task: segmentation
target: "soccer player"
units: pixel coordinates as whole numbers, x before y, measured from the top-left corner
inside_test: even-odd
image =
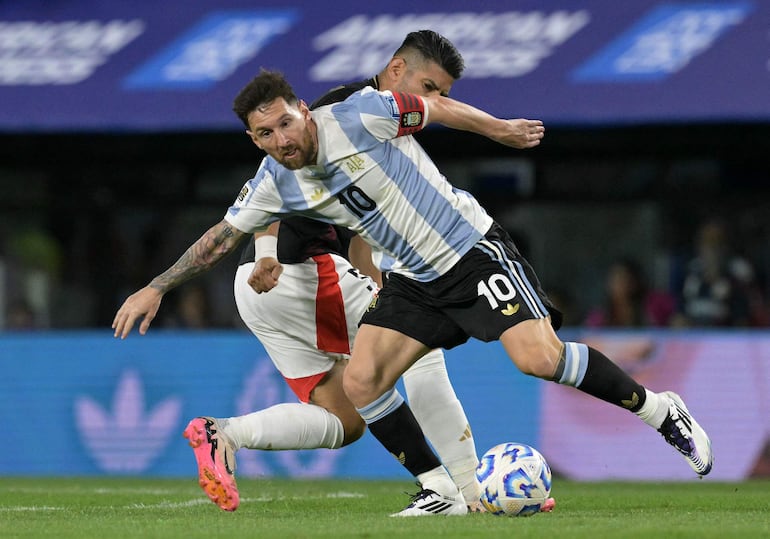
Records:
[[[342,375],[361,316],[379,289],[379,273],[371,261],[371,249],[347,230],[303,217],[290,217],[281,221],[278,235],[262,234],[244,250],[235,279],[235,298],[242,320],[264,345],[273,362],[302,403],[283,403],[244,416],[222,419],[203,417],[193,419],[185,430],[198,463],[200,483],[207,495],[224,510],[235,510],[240,503],[234,475],[236,451],[241,448],[275,450],[338,448],[360,439],[366,424],[342,391]],[[427,436],[472,510],[479,510],[480,488],[474,474],[478,460],[468,421],[449,381],[442,351],[434,349],[404,373],[403,380],[413,410]],[[364,86],[423,95],[447,94],[464,69],[462,57],[449,40],[430,30],[409,33],[386,67],[373,78],[337,88],[315,101],[310,108],[341,101]],[[256,294],[247,281],[263,258],[267,264],[281,263],[280,284],[267,294]],[[362,275],[345,259],[351,241],[357,267],[367,275]],[[269,283],[258,282],[258,288],[263,292],[278,284],[271,273]],[[551,499],[545,507],[549,511],[555,502]]]
[[[680,397],[672,392],[656,393],[640,385],[599,351],[577,342],[561,342],[555,331],[560,326],[560,314],[552,307],[533,270],[509,238],[470,194],[454,188],[441,174],[411,135],[433,122],[479,134],[504,145],[521,148],[538,145],[544,134],[541,121],[520,122],[496,118],[474,107],[440,95],[425,96],[361,89],[343,102],[310,111],[281,74],[265,71],[253,79],[237,96],[233,107],[254,143],[267,153],[254,177],[246,183],[222,221],[205,232],[172,267],[127,299],[113,322],[116,335],[125,336],[140,317],[140,332],[146,331],[159,306],[163,292],[211,267],[248,235],[287,215],[305,215],[347,227],[355,232],[372,247],[376,266],[390,274],[377,298],[363,316],[348,365],[343,374],[343,388],[373,434],[390,453],[403,456],[403,464],[419,481],[423,489],[398,516],[431,515],[433,507],[466,505],[461,494],[428,445],[416,419],[394,385],[399,376],[432,348],[452,348],[473,337],[486,341],[500,340],[514,364],[524,373],[571,386],[634,413],[664,436],[700,476],[709,473],[713,462],[709,437],[689,413]]]

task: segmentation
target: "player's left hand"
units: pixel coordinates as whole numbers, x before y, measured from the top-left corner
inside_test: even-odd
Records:
[[[516,119],[505,120],[506,128],[496,139],[499,143],[512,147],[520,149],[527,149],[539,145],[544,136],[545,128],[541,120]]]
[[[283,270],[283,266],[279,263],[277,259],[270,257],[263,257],[256,261],[255,265],[248,279],[248,284],[258,293],[268,292],[278,284],[278,280]]]
[[[141,319],[139,327],[139,334],[145,335],[152,321],[155,317],[161,304],[163,293],[156,289],[149,286],[146,286],[128,297],[118,311],[113,321],[112,326],[114,332],[114,336],[124,339],[130,332],[137,320]]]

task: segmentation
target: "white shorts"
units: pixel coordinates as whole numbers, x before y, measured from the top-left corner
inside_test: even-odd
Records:
[[[378,290],[376,283],[353,268],[347,260],[332,253],[312,257],[301,264],[285,264],[277,286],[267,293],[257,294],[249,285],[247,281],[255,263],[244,264],[238,267],[234,283],[235,298],[239,314],[247,326],[261,342],[274,364],[301,401],[308,402],[311,391],[339,359],[349,357],[358,328],[358,322]]]

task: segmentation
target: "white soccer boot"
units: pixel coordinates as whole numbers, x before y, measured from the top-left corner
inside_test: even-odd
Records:
[[[700,476],[705,476],[710,472],[713,464],[713,457],[710,438],[690,414],[687,408],[679,395],[670,391],[659,394],[669,401],[669,410],[666,418],[658,430],[663,436],[665,440],[684,456],[693,470]]]
[[[396,517],[429,516],[432,515],[464,515],[468,513],[468,507],[462,493],[458,491],[454,496],[445,496],[429,489],[424,489],[413,496],[409,504],[406,508],[399,512],[390,515]]]

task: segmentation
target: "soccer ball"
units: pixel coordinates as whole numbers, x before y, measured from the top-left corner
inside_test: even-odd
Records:
[[[549,497],[552,483],[551,471],[544,457],[534,448],[525,444],[508,442],[500,444],[488,450],[481,458],[475,474],[481,486],[482,492],[480,500],[487,511],[496,515],[515,516],[528,516],[539,512],[541,507]]]

